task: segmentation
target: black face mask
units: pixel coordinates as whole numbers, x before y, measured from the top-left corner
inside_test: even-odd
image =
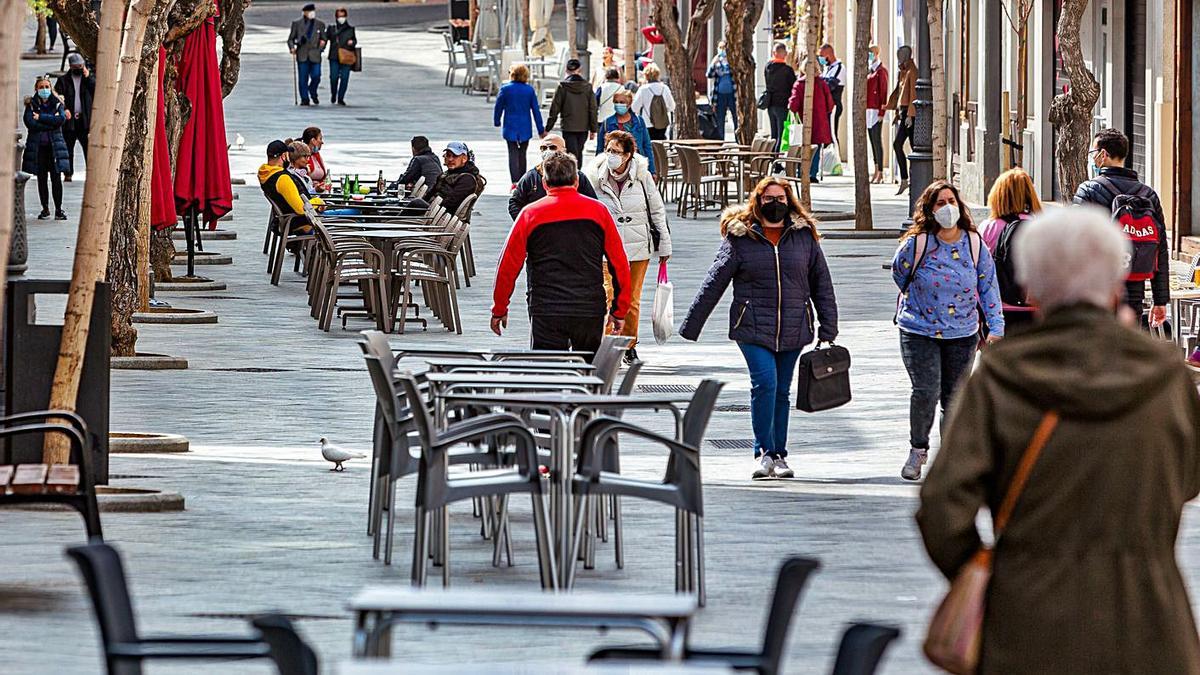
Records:
[[[767,222],[775,223],[782,222],[788,214],[790,209],[788,204],[775,201],[760,204],[760,211]]]

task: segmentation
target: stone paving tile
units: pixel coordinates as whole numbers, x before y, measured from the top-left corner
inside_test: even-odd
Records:
[[[221,322],[205,326],[141,326],[140,349],[186,356],[189,371],[112,373],[112,428],[184,433],[196,450],[189,456],[114,456],[114,483],[176,489],[188,498],[188,511],[178,514],[106,515],[106,533],[125,550],[143,627],[156,631],[220,631],[240,628],[239,621],[194,616],[277,609],[313,617],[299,622],[328,663],[349,655],[351,627],[344,601],[365,582],[405,582],[411,525],[404,509],[397,527],[397,563],[392,570],[372,561],[363,528],[367,472],[360,462],[342,476],[327,472],[314,443],[322,434],[347,447],[369,448],[373,395],[354,338],[365,322],[322,334],[308,316],[302,279],[287,271],[279,288],[268,285],[260,246],[267,208],[253,178],[266,142],[316,123],[326,129],[328,163],[335,172],[398,174],[412,134],[427,134],[435,144],[458,138],[470,143],[489,182],[472,231],[481,275],[459,293],[465,327],[462,337],[435,328],[392,338],[398,343],[520,347],[527,343],[519,285],[509,332],[501,339],[488,333],[490,270],[509,227],[504,146],[490,124],[491,104],[440,85],[444,72],[441,37],[425,32],[427,22],[442,19],[436,8],[352,5],[369,69],[353,76],[346,108],[294,108],[288,99],[289,65],[281,44],[295,8],[271,3],[249,10],[241,83],[226,102],[228,135],[243,134],[247,149],[231,151],[232,172],[250,184],[236,187],[234,219],[220,224],[239,233],[238,241],[211,242],[209,249],[232,254],[236,264],[201,269],[229,286],[219,293],[163,294],[177,305],[217,311]],[[756,643],[776,565],[786,554],[816,555],[825,565],[803,600],[789,650],[789,672],[826,672],[840,625],[857,618],[896,622],[906,635],[888,658],[884,673],[929,672],[918,650],[923,626],[943,585],[922,551],[911,517],[917,489],[896,476],[906,450],[907,384],[891,319],[895,290],[885,269],[895,241],[828,239],[825,245],[841,307],[841,342],[854,352],[854,402],[837,411],[792,417],[792,458],[800,479],[750,484],[747,451],[705,448],[710,605],[697,622],[697,644]],[[66,514],[4,511],[1,515],[0,631],[6,651],[4,672],[96,672],[96,633],[76,575],[60,553],[82,537],[78,519]],[[642,332],[645,383],[691,383],[708,376],[727,381],[709,438],[749,439],[748,380],[738,351],[726,340],[725,305],[717,310],[699,343],[654,344],[647,324]],[[402,652],[418,659],[548,660],[581,657],[593,646],[623,642],[633,636],[554,631],[489,632],[481,645],[476,631],[398,632]],[[580,579],[581,588],[671,589],[671,523],[666,510],[627,503],[628,566],[616,572],[602,547],[597,568]],[[536,585],[526,504],[515,506],[516,568],[491,570],[490,549],[476,538],[462,508],[455,511],[453,539],[454,583],[499,585],[532,592]],[[719,243],[714,210],[693,219],[673,219],[676,316],[681,318]],[[69,274],[76,223],[30,220],[31,278],[62,278]],[[851,180],[839,177],[813,189],[818,211],[848,211],[854,203]],[[890,228],[903,219],[908,201],[880,185],[873,189],[877,227]],[[1189,581],[1200,581],[1194,512],[1188,509],[1179,555]],[[662,454],[643,444],[628,444],[626,463],[634,473],[661,471]],[[77,215],[83,182],[66,185],[68,214]],[[149,672],[214,672],[214,668],[155,666]],[[661,418],[635,413],[637,422],[663,426]],[[24,61],[25,80],[46,65]],[[219,672],[270,672],[242,664]],[[398,504],[411,504],[411,486],[400,490]]]

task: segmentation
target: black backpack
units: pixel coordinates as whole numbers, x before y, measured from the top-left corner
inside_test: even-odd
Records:
[[[1017,283],[1012,248],[1013,239],[1019,228],[1025,220],[1018,215],[1002,217],[1006,224],[999,236],[993,256],[1000,295],[1003,303],[1012,306],[1025,307],[1029,306],[1026,297],[1026,291]]]

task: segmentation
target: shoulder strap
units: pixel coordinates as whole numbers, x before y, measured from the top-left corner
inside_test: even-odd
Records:
[[[901,294],[907,293],[908,289],[915,277],[917,270],[925,256],[928,239],[928,234],[921,233],[914,236],[914,262],[909,274],[901,290]]]
[[[981,236],[976,232],[972,232],[968,231],[967,234],[969,242],[969,249],[973,264],[977,266],[982,245]]]
[[[998,540],[1006,526],[1028,479],[1029,475],[1041,452],[1059,422],[1059,414],[1055,411],[1049,411],[1044,414],[1028,446],[1021,458],[1016,471],[994,520],[994,538]]]
[[[1109,177],[1101,175],[1094,179],[1092,179],[1108,193],[1108,199],[1110,203],[1118,195],[1123,194]]]

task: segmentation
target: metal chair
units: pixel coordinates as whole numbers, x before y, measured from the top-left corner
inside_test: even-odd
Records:
[[[583,537],[583,527],[589,516],[589,495],[620,495],[641,498],[674,506],[676,510],[676,592],[697,593],[699,604],[704,605],[706,599],[704,561],[702,482],[700,472],[700,448],[723,382],[707,379],[700,382],[684,417],[680,439],[670,438],[622,420],[606,416],[591,420],[582,430],[576,474],[572,481],[576,497],[573,548],[571,558],[561,564],[569,565],[568,588],[573,585],[575,567]],[[605,451],[619,432],[664,445],[670,452],[662,481],[650,481],[625,477],[605,470]]]
[[[251,624],[258,630],[268,647],[270,658],[274,661],[280,675],[319,675],[319,661],[316,653],[308,643],[299,635],[291,621],[283,615],[272,614],[258,617],[252,620]]]
[[[447,47],[443,50],[447,55],[448,62],[445,80],[445,86],[454,86],[454,73],[458,71],[466,69],[463,50],[460,45],[455,44],[450,32],[445,32],[443,35]]]
[[[893,641],[900,637],[901,631],[893,626],[865,623],[854,623],[843,632],[835,664],[832,675],[873,675],[876,671],[884,653]]]
[[[108,675],[140,675],[144,659],[221,659],[269,658],[269,648],[258,636],[168,636],[140,637],[137,629],[135,616],[120,556],[112,546],[99,542],[84,546],[69,548],[66,552],[78,566],[87,586],[99,626]]]
[[[405,373],[397,377],[407,397],[421,446],[416,503],[412,581],[417,587],[425,584],[429,549],[430,517],[436,517],[444,586],[449,586],[450,572],[449,547],[449,504],[474,498],[503,497],[516,493],[528,493],[531,498],[542,587],[549,590],[556,587],[550,525],[544,501],[536,446],[532,435],[518,416],[502,413],[488,414],[450,425],[440,432],[436,430],[433,419],[426,408],[416,380],[411,373]],[[450,447],[478,440],[485,441],[508,438],[513,444],[517,470],[483,476],[451,477],[448,473]],[[501,537],[497,518],[497,528],[494,533],[497,543]]]
[[[775,675],[779,673],[790,625],[800,596],[812,574],[820,568],[819,560],[797,557],[788,559],[780,566],[764,631],[762,645],[759,651],[728,649],[697,649],[685,647],[684,663],[724,666],[732,669],[753,671],[765,675]],[[620,661],[661,660],[662,650],[641,647],[617,647],[598,650],[589,657],[589,661]],[[835,669],[836,675],[849,675],[850,671],[844,673]]]
[[[678,215],[683,218],[690,207],[694,218],[698,216],[699,211],[712,202],[724,206],[729,202],[729,186],[734,186],[736,191],[737,177],[729,174],[730,161],[721,159],[702,160],[697,149],[681,145],[675,148],[680,161],[683,183],[678,205]],[[716,199],[713,194],[713,187],[720,191],[720,199]],[[716,168],[718,173],[706,175],[706,169]]]
[[[76,489],[68,492],[36,494],[4,493],[0,487],[0,504],[56,503],[65,505],[77,511],[83,519],[89,541],[101,541],[103,537],[91,466],[91,436],[82,417],[72,411],[58,410],[45,410],[18,413],[0,418],[0,441],[7,444],[12,437],[26,435],[59,433],[67,437],[70,444],[70,463],[78,467],[79,483]]]

